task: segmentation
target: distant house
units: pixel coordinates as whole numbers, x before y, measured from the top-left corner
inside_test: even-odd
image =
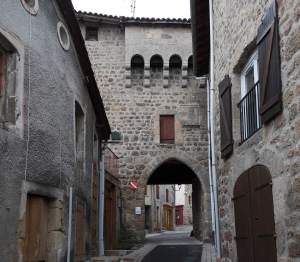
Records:
[[[91,255],[97,253],[98,226],[97,224],[98,208],[97,204],[100,154],[101,141],[109,138],[111,132],[98,89],[71,2],[67,0],[41,1],[15,0],[1,0],[0,17],[0,111],[1,116],[0,131],[0,178],[1,182],[0,199],[1,204],[0,229],[0,261],[66,261],[69,254],[72,261],[83,261],[90,260]],[[71,248],[68,254],[68,242]],[[72,206],[72,213],[68,212]]]
[[[198,76],[209,74],[216,84],[211,87],[215,90],[215,129],[218,189],[222,261],[300,261],[299,219],[300,215],[300,179],[299,156],[300,118],[299,111],[300,81],[299,16],[300,10],[299,1],[241,1],[231,0],[214,2],[212,21],[209,20],[209,1],[191,0],[194,56],[197,65],[194,72]],[[211,21],[213,29],[214,64],[213,71],[209,71],[209,30]]]
[[[177,226],[184,225],[192,225],[193,220],[192,205],[192,185],[186,184],[184,185],[175,185],[176,190],[175,195],[176,193],[175,200],[175,204],[176,212],[175,217]]]

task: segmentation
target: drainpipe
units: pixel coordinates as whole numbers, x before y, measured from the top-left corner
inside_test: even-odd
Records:
[[[70,191],[69,204],[69,216],[68,233],[68,247],[67,258],[67,262],[70,262],[71,243],[71,238],[72,222],[72,187],[70,187]]]
[[[214,203],[213,190],[212,177],[211,158],[211,137],[210,118],[210,89],[209,80],[210,79],[206,78],[207,86],[207,116],[208,134],[208,156],[209,176],[210,188],[211,196],[210,201],[211,199],[211,206],[212,224],[212,230],[214,239],[214,243],[216,243],[215,234],[215,222]]]
[[[210,114],[211,142],[211,152],[212,170],[213,186],[214,198],[215,218],[216,236],[217,256],[217,260],[221,262],[221,255],[220,236],[219,221],[218,194],[217,179],[216,172],[215,149],[214,125],[214,42],[213,19],[213,0],[209,0],[209,8],[210,30],[210,67],[211,65],[210,72],[211,77],[210,90]]]
[[[99,189],[100,187],[99,194],[99,225],[98,223],[99,239],[98,243],[99,245],[99,257],[104,256],[104,195],[105,185],[104,187],[105,181],[105,150],[107,147],[106,140],[103,144],[103,146],[101,152],[101,163],[102,163],[100,172],[99,181]]]

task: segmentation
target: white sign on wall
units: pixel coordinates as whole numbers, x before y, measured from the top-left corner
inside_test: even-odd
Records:
[[[140,215],[141,213],[141,207],[135,207],[135,214]]]

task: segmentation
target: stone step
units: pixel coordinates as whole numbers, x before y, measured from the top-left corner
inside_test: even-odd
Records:
[[[105,250],[105,256],[125,256],[133,252],[132,250]]]
[[[105,256],[103,257],[95,257],[91,259],[91,262],[135,262],[135,259],[131,258],[124,258],[117,256]]]

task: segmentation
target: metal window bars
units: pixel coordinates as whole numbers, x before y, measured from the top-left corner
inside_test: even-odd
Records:
[[[241,144],[247,140],[249,138],[261,128],[261,118],[259,113],[260,93],[259,82],[256,82],[254,85],[238,104],[238,106],[240,110],[240,114],[241,136]]]

